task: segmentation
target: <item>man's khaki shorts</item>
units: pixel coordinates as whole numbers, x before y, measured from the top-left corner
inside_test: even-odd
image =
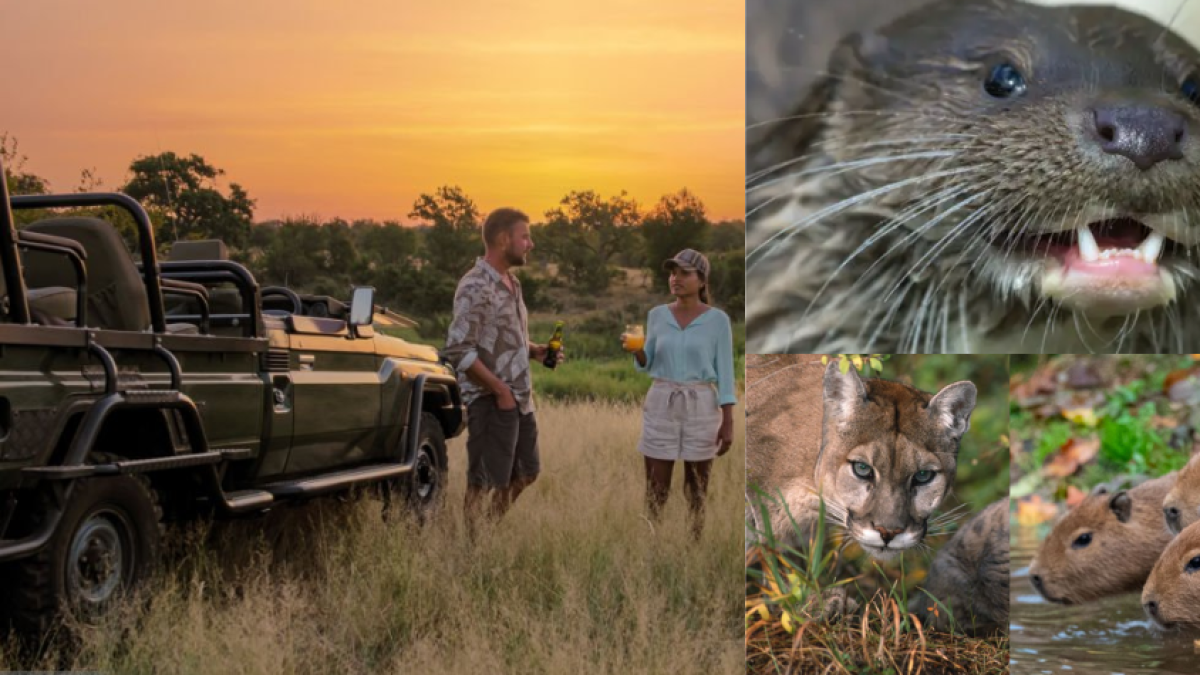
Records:
[[[468,405],[468,436],[467,443],[468,465],[468,485],[489,488],[504,488],[517,478],[533,478],[541,471],[538,444],[538,431],[534,413],[521,415],[519,407],[509,411],[502,411],[497,408],[495,396],[484,396]]]

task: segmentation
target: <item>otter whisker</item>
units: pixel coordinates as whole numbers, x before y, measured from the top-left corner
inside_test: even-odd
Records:
[[[935,141],[941,140],[945,141],[974,138],[965,134],[941,134],[939,135],[899,139],[873,140],[863,143],[842,143],[849,135],[838,138],[832,138],[826,141],[813,145],[818,146],[838,142],[839,150],[867,150],[885,147],[914,145],[922,143],[931,143],[927,149],[932,150],[961,150],[967,147],[962,145],[948,146],[931,144]],[[747,175],[746,180],[747,185],[753,185],[758,179],[766,177],[790,166],[805,162],[822,154],[818,152],[811,152],[773,165]],[[784,177],[794,177],[801,174],[789,174]],[[876,132],[872,132],[868,138],[873,138]]]
[[[860,168],[893,162],[908,161],[916,159],[945,158],[957,156],[958,152],[948,151],[930,151],[889,156],[873,157],[866,159],[816,167],[783,176],[779,178],[761,182],[745,191],[748,195],[791,179],[814,175],[834,176]],[[747,212],[748,217],[754,211]]]
[[[781,230],[750,252],[747,258],[752,269],[768,248],[780,238],[789,239],[806,226],[827,216],[857,205],[884,194],[921,182],[971,173],[979,170],[974,166],[936,172],[914,177],[892,183],[835,203]]]

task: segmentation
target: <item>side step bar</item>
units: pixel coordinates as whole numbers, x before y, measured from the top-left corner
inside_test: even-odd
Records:
[[[412,467],[407,463],[385,463],[364,466],[322,475],[307,479],[301,479],[264,485],[262,489],[277,497],[292,497],[317,495],[354,485],[358,483],[378,481],[403,475],[411,471]]]

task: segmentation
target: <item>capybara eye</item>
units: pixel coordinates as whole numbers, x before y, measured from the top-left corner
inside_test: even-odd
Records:
[[[1191,559],[1185,566],[1185,572],[1192,573],[1200,570],[1200,556],[1196,556]]]
[[[1200,79],[1194,76],[1190,76],[1184,80],[1180,88],[1182,95],[1195,105],[1200,105]]]
[[[1022,95],[1026,90],[1027,86],[1024,77],[1016,67],[1008,63],[1002,63],[992,69],[984,83],[984,89],[991,96],[995,98],[1009,98]]]
[[[913,475],[913,481],[915,485],[923,485],[931,482],[936,475],[934,471],[928,470],[922,470]]]
[[[1083,533],[1076,538],[1072,544],[1072,548],[1083,548],[1089,545],[1092,540],[1092,533]]]
[[[870,479],[873,474],[872,468],[864,462],[853,462],[853,470],[856,476],[863,479]]]

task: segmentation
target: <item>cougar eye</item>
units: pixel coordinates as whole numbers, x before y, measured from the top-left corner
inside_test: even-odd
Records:
[[[1022,95],[1027,87],[1024,77],[1013,64],[1003,63],[994,67],[990,72],[984,83],[984,89],[991,96],[995,98],[1009,98]]]
[[[1200,105],[1200,80],[1195,76],[1190,76],[1182,82],[1180,89],[1181,94],[1191,102],[1196,105]]]
[[[1185,566],[1185,572],[1192,573],[1200,570],[1200,556],[1196,556],[1189,561]]]
[[[929,483],[936,475],[934,471],[928,470],[921,470],[914,474],[913,479],[914,484],[921,485]]]
[[[1078,549],[1088,546],[1092,540],[1092,533],[1083,533],[1076,538],[1072,544],[1072,548]]]
[[[866,462],[853,462],[852,465],[853,470],[856,476],[863,479],[869,479],[873,474],[872,468]]]

